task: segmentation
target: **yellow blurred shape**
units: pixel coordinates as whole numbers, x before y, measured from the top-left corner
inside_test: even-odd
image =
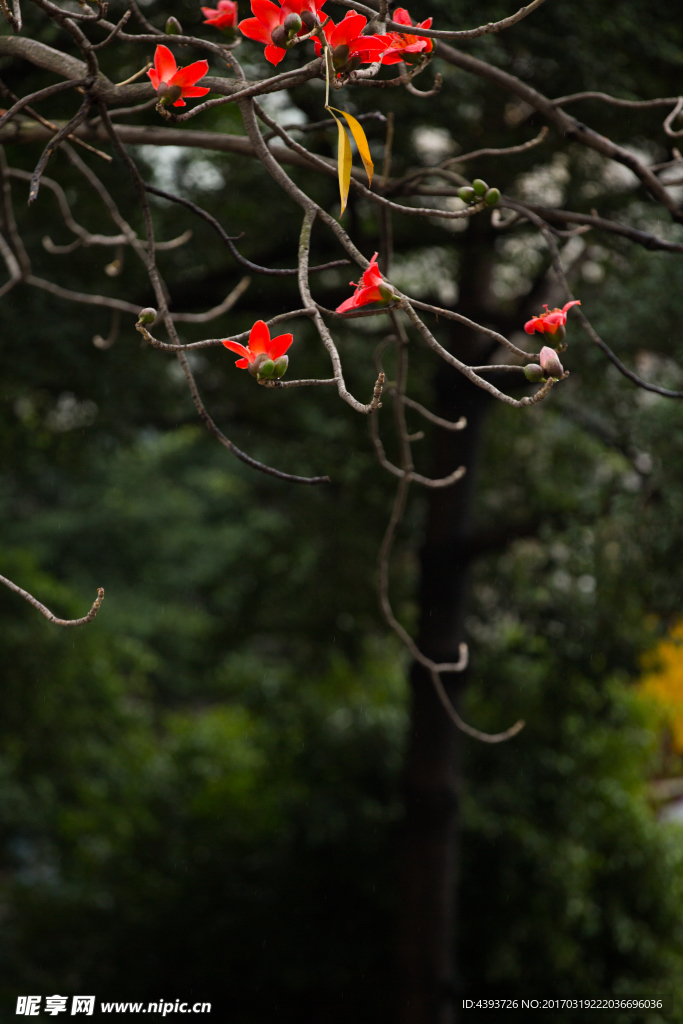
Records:
[[[643,696],[651,699],[660,706],[667,724],[670,728],[673,748],[679,753],[683,754],[683,619],[669,633],[668,637],[660,641],[643,659],[644,672],[640,682],[640,691]]]

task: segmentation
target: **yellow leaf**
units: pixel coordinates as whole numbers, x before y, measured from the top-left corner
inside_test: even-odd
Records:
[[[350,184],[352,160],[351,144],[346,130],[342,123],[333,113],[332,115],[337,124],[339,137],[338,146],[338,173],[341,203],[340,218],[346,208]],[[333,108],[328,108],[331,113]]]
[[[368,177],[369,184],[371,187],[374,169],[374,165],[370,153],[368,142],[366,136],[362,127],[358,120],[348,113],[334,108],[328,108],[330,111],[334,110],[344,116],[351,130],[354,139],[356,143]]]

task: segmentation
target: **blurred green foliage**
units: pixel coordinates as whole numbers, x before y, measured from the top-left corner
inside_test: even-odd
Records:
[[[193,367],[212,413],[241,448],[283,469],[306,474],[333,471],[329,488],[293,488],[234,463],[200,428],[172,357],[141,347],[129,316],[111,349],[96,348],[90,338],[109,334],[109,316],[19,287],[4,299],[0,401],[0,570],[62,614],[81,615],[102,584],[108,595],[94,624],[60,633],[9,591],[0,592],[0,867],[0,990],[9,1002],[21,991],[94,991],[120,998],[155,998],[172,988],[225,998],[236,1023],[273,1019],[387,1021],[393,1016],[393,917],[402,753],[406,721],[405,663],[375,612],[374,563],[392,491],[371,457],[365,423],[322,388],[275,393],[256,387],[221,348],[197,356]],[[632,388],[571,325],[565,363],[572,375],[546,404],[525,412],[491,408],[482,449],[475,518],[477,533],[493,538],[473,567],[467,626],[472,655],[466,716],[481,728],[498,729],[523,716],[528,726],[510,745],[466,748],[460,936],[463,991],[490,995],[679,992],[681,978],[683,845],[678,830],[655,821],[646,780],[662,768],[655,734],[631,691],[643,651],[680,615],[682,407]],[[681,32],[664,2],[550,3],[510,32],[467,45],[554,96],[592,87],[640,97],[676,94],[683,60]],[[680,387],[678,257],[647,253],[621,240],[587,237],[574,271],[585,310],[619,354],[656,382]],[[487,247],[492,326],[518,331],[546,259],[530,228],[517,237],[473,228],[461,234],[407,219],[395,221],[397,281],[425,297],[448,303],[475,247]],[[148,176],[202,203],[235,235],[245,256],[271,266],[292,266],[299,217],[258,166],[216,154],[145,149],[138,154]],[[427,103],[398,90],[353,92],[350,108],[396,110],[396,174],[430,158],[430,146],[509,145],[533,136],[540,125],[515,115],[488,85],[447,67],[444,91]],[[553,164],[547,147],[475,171],[503,189],[559,189],[569,206],[617,214],[676,238],[682,237],[630,183],[605,186],[604,168],[564,142]],[[37,273],[72,288],[117,294],[143,306],[153,301],[141,267],[129,253],[119,277],[103,276],[109,250],[81,249],[66,259],[47,254],[39,240],[70,241],[46,187],[33,210],[24,210],[25,185],[14,183],[17,212]],[[159,200],[154,206],[159,238],[193,230],[191,243],[159,258],[177,309],[200,311],[220,301],[242,274],[205,224]],[[292,280],[255,277],[237,309],[207,333],[235,332],[298,302]],[[371,353],[387,322],[362,320],[341,341],[353,392],[368,395],[374,376]],[[425,510],[418,498],[409,511],[395,572],[396,603],[406,622],[414,620],[415,557]],[[589,105],[583,117],[619,141],[642,148],[646,130],[666,155],[656,116]],[[468,26],[508,14],[510,5],[436,1],[411,6],[412,16]],[[105,231],[102,210],[60,153],[47,170],[64,184],[78,220]],[[295,376],[327,376],[328,368],[306,324],[295,323]],[[353,199],[348,214],[351,235],[369,256],[376,248],[376,211]],[[140,214],[119,169],[89,159],[137,228]],[[320,119],[320,92],[296,89],[277,117]],[[102,53],[104,69],[118,81],[137,70],[145,53],[113,48]],[[144,11],[159,26],[170,12],[200,32],[198,5],[157,2]],[[347,270],[315,278],[319,300],[331,307],[347,294]],[[413,355],[415,397],[431,405],[433,365],[420,349]],[[45,83],[46,76],[17,61],[1,72],[19,94]],[[294,177],[331,209],[335,183],[296,170]],[[230,106],[209,112],[196,127],[242,131]],[[48,43],[65,42],[29,7],[27,31]],[[38,150],[7,147],[11,165],[32,169]],[[315,260],[342,255],[318,228]],[[315,150],[330,155],[335,136],[323,131],[306,139]],[[239,50],[254,72],[266,71],[255,43]],[[62,95],[50,102],[55,118],[71,109]],[[374,123],[368,132],[379,154],[384,130]],[[429,471],[430,431],[418,467]]]

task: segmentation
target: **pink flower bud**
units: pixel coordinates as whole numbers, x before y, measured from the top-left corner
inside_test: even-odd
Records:
[[[563,375],[564,370],[557,354],[555,350],[545,345],[541,350],[540,357],[540,364],[548,377],[559,378]]]

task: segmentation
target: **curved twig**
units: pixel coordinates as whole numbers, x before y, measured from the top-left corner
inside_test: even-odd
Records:
[[[87,624],[95,618],[103,600],[105,592],[103,588],[98,588],[98,595],[87,615],[80,618],[67,620],[58,618],[44,605],[32,595],[5,577],[0,574],[0,582],[22,597],[48,619],[53,624],[65,627],[77,626]]]

